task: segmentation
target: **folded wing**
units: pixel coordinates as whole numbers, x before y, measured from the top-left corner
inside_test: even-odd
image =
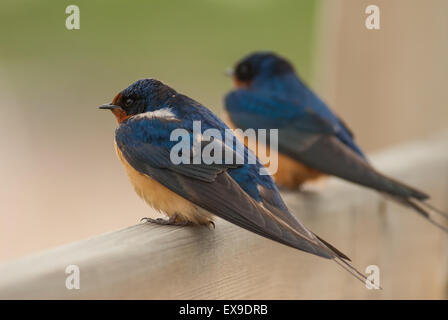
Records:
[[[170,126],[153,119],[131,119],[120,125],[116,132],[116,141],[118,147],[128,162],[138,171],[154,179],[172,191],[199,206],[234,224],[265,237],[295,248],[326,258],[347,257],[309,231],[288,212],[275,207],[271,208],[267,205],[250,197],[232,177],[227,173],[227,169],[240,170],[234,165],[217,164],[209,165],[204,164],[174,165],[169,159],[170,149],[175,142],[168,142],[171,130]],[[145,136],[133,134],[135,126],[147,128]],[[269,200],[264,203],[268,204]]]
[[[239,127],[243,129],[252,128],[277,128],[279,132],[278,142],[279,152],[289,156],[308,166],[325,173],[393,195],[406,198],[410,197],[422,200],[427,199],[427,195],[422,192],[384,175],[375,170],[348,142],[341,137],[341,127],[328,121],[309,108],[301,107],[273,98],[254,93],[247,90],[239,90],[227,95],[226,104],[231,120]]]

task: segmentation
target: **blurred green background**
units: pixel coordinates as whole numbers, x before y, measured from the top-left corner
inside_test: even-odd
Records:
[[[245,55],[255,50],[274,50],[291,58],[305,79],[310,79],[314,37],[313,27],[319,1],[304,1],[282,0],[278,1],[264,0],[235,1],[237,0],[154,1],[89,1],[3,1],[0,16],[2,26],[0,31],[2,39],[7,39],[2,46],[1,61],[5,76],[13,83],[16,93],[24,99],[30,99],[44,103],[43,107],[51,113],[65,113],[76,100],[77,108],[87,108],[108,99],[135,80],[146,77],[154,77],[199,100],[216,111],[220,109],[222,95],[232,86],[224,74],[225,69]],[[76,3],[80,8],[82,29],[70,31],[65,28],[65,7]]]

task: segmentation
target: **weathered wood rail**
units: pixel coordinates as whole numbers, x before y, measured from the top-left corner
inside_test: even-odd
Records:
[[[372,299],[395,298],[448,298],[448,236],[425,221],[411,211],[389,202],[376,193],[332,178],[321,193],[306,192],[283,194],[291,209],[307,226],[350,256],[354,264],[362,270],[369,265],[379,265],[382,290],[368,290],[332,262],[312,256],[262,238],[221,220],[217,221],[216,230],[199,227],[176,227],[141,224],[29,256],[0,266],[0,299],[54,299],[106,298],[149,299],[174,298],[178,299],[279,298],[294,299],[311,298],[365,298]],[[423,140],[401,145],[373,156],[372,162],[381,170],[429,192],[433,197],[433,203],[446,210],[448,206],[448,134],[442,134]],[[67,290],[65,267],[73,264],[80,267],[80,289]]]

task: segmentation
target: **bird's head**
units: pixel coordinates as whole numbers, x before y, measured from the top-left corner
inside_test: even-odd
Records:
[[[163,104],[171,97],[177,93],[174,90],[155,79],[143,79],[135,82],[128,87],[117,94],[110,104],[105,104],[99,107],[101,109],[110,109],[119,123],[127,119],[132,116],[149,111],[154,111],[163,107]]]
[[[256,52],[245,57],[237,63],[232,73],[235,85],[237,88],[244,87],[249,87],[255,81],[269,80],[271,78],[288,73],[294,72],[293,66],[285,59],[271,52]]]

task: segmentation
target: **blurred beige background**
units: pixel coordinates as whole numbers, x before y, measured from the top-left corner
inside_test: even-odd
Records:
[[[374,150],[410,139],[414,139],[447,127],[448,117],[448,92],[446,88],[448,81],[448,2],[444,0],[431,0],[427,1],[413,0],[375,0],[336,0],[324,2],[321,13],[321,30],[318,45],[319,57],[316,64],[316,86],[321,94],[346,121],[355,132],[358,140],[367,150]],[[364,25],[366,14],[362,14],[367,6],[372,4],[378,5],[381,15],[381,30],[368,30]]]
[[[275,50],[291,59],[303,77],[347,122],[356,133],[358,142],[369,152],[446,128],[448,91],[444,88],[448,82],[448,21],[446,17],[448,2],[443,0],[388,0],[249,1],[244,6],[235,1],[202,1],[200,6],[187,5],[179,1],[164,5],[148,2],[143,8],[131,3],[123,10],[115,0],[105,5],[80,1],[82,19],[80,33],[63,30],[65,2],[54,6],[45,1],[41,5],[28,1],[3,3],[0,18],[11,26],[2,26],[2,56],[0,60],[0,102],[3,120],[0,129],[0,139],[3,150],[0,160],[0,261],[16,258],[36,251],[110,231],[137,223],[141,217],[148,216],[149,209],[134,193],[114,152],[113,141],[115,122],[111,114],[96,110],[95,106],[110,101],[115,94],[138,78],[156,77],[220,112],[222,97],[232,84],[221,73],[239,58],[252,50],[265,49]],[[381,10],[381,30],[366,30],[364,9],[370,4],[377,4]],[[186,6],[193,12],[186,16]]]

